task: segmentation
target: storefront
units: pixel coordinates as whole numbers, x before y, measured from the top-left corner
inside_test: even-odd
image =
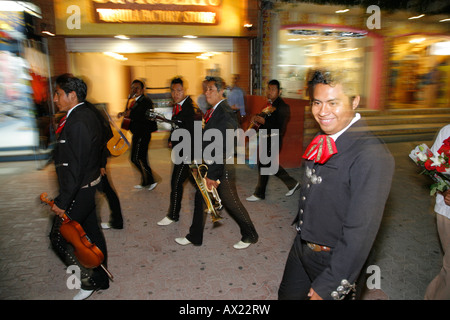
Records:
[[[0,161],[6,161],[26,159],[38,159],[49,154],[47,149],[50,138],[47,128],[50,124],[48,115],[52,113],[48,99],[49,95],[48,91],[49,65],[46,43],[40,37],[36,37],[32,29],[33,19],[40,18],[40,9],[29,2],[0,1],[0,140]],[[39,132],[40,128],[47,133]]]
[[[201,83],[206,75],[218,75],[230,82],[233,73],[240,73],[244,90],[248,92],[249,72],[249,39],[256,37],[256,31],[250,27],[257,22],[257,1],[239,0],[158,0],[146,1],[72,0],[74,1],[54,1],[56,35],[65,38],[68,71],[84,78],[88,82],[89,90],[88,98],[95,103],[107,103],[110,115],[114,115],[123,110],[125,106],[131,81],[136,78],[144,80],[149,94],[167,97],[170,80],[175,76],[181,76],[187,81],[188,93],[195,98],[202,93]],[[168,104],[168,99],[155,99],[160,107]]]
[[[450,102],[450,35],[446,35],[425,33],[412,33],[398,36],[394,38],[391,51],[390,62],[391,67],[390,72],[389,99],[391,107],[416,108],[449,108]]]
[[[307,99],[306,84],[306,74],[312,68],[327,66],[336,67],[350,74],[354,80],[353,85],[362,97],[360,107],[375,110],[384,110],[390,108],[407,108],[419,106],[440,107],[449,106],[448,93],[448,76],[447,70],[449,54],[444,48],[449,40],[449,23],[439,23],[439,16],[420,19],[410,19],[411,14],[406,12],[386,12],[375,6],[375,11],[360,7],[347,7],[334,5],[292,4],[280,3],[263,13],[263,83],[272,78],[280,79],[284,89],[283,94],[287,97]]]

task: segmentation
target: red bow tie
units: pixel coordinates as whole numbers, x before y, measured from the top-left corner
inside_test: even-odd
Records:
[[[303,156],[304,159],[313,160],[317,163],[324,164],[333,154],[337,153],[337,149],[335,143],[333,139],[326,135],[320,135],[315,137],[306,150]]]
[[[211,117],[214,110],[214,108],[210,108],[210,110],[209,108],[205,114],[204,114],[203,118],[205,121],[206,124]]]
[[[56,130],[56,134],[59,134],[62,130],[66,122],[66,116],[62,117],[60,121],[57,129]]]
[[[173,109],[172,114],[173,115],[177,115],[182,109],[181,110],[181,106],[180,104],[176,104]]]

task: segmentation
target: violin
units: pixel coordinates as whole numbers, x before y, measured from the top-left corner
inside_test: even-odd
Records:
[[[262,113],[257,114],[257,116],[259,116],[265,119],[273,113],[276,109],[276,108],[272,106],[271,102],[269,100],[266,107],[265,106],[261,112]],[[247,130],[252,129],[258,131],[262,123],[261,123],[257,121],[253,118]]]
[[[114,279],[112,275],[102,263],[104,260],[104,255],[100,249],[93,243],[89,239],[81,225],[78,222],[71,219],[65,214],[62,218],[63,222],[60,228],[60,232],[64,239],[74,247],[74,253],[81,265],[87,268],[92,268],[100,266],[107,274],[110,279]],[[42,193],[40,196],[40,200],[52,207],[55,201],[48,199],[47,193]]]

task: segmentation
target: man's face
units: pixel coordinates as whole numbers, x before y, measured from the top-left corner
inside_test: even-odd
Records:
[[[273,102],[274,101],[278,98],[279,94],[279,90],[277,86],[275,85],[268,85],[267,94],[267,98]]]
[[[342,85],[340,84],[333,86],[322,84],[317,84],[314,89],[312,105],[312,113],[315,119],[324,133],[329,135],[337,133],[346,127],[352,120],[355,114],[355,110],[359,103],[360,97],[356,96],[351,102],[349,97],[343,91]]]
[[[131,92],[131,96],[138,97],[143,94],[144,90],[141,86],[140,83],[133,83],[131,86],[130,90]]]
[[[76,95],[74,91],[73,91],[68,94],[57,85],[56,88],[54,95],[53,101],[54,101],[58,109],[62,112],[66,112],[68,111],[78,103],[76,99]]]
[[[182,85],[178,83],[171,85],[171,95],[174,103],[180,103],[185,97],[185,93],[184,89]]]
[[[215,81],[208,81],[207,84],[205,96],[208,103],[209,104],[214,107],[215,105],[223,99],[223,91],[225,90],[221,89],[219,92],[216,87]]]

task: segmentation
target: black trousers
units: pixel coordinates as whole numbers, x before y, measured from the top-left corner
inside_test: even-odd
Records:
[[[115,190],[111,185],[106,174],[101,178],[101,183],[99,189],[100,192],[104,193],[107,199],[110,209],[110,213],[111,211],[109,222],[112,227],[119,229],[123,228],[123,220],[121,208],[120,201]]]
[[[261,168],[267,168],[271,166],[271,163],[263,164],[258,160],[258,180],[257,185],[253,194],[258,198],[265,199],[266,188],[269,180],[270,175],[261,175]],[[284,168],[279,165],[277,173],[274,175],[278,178],[284,183],[289,190],[293,189],[296,185],[297,181],[288,174]],[[267,144],[267,149],[266,151],[269,158],[271,157],[271,138],[261,137],[260,135],[260,144]],[[282,148],[280,143],[279,150]]]
[[[149,186],[155,182],[149,163],[148,158],[148,151],[149,145],[151,138],[151,133],[142,135],[138,134],[133,134],[132,141],[131,157],[131,161],[135,166],[138,170],[141,176],[141,186]]]
[[[73,220],[78,222],[85,232],[90,241],[96,245],[102,252],[104,256],[103,266],[107,267],[107,250],[105,238],[99,226],[97,218],[95,196],[97,187],[81,188],[71,206],[66,210],[66,214]],[[109,279],[107,274],[100,266],[92,269],[87,269],[82,266],[74,254],[74,247],[66,241],[62,236],[60,232],[60,228],[62,224],[62,219],[55,215],[55,217],[50,235],[51,243],[56,252],[66,265],[78,265],[81,270],[81,288],[86,290],[99,289],[97,288],[105,289],[109,287]]]
[[[235,174],[234,165],[226,164],[224,170],[223,176],[219,179],[221,183],[217,189],[223,205],[226,210],[239,226],[241,234],[241,241],[248,243],[256,243],[258,240],[258,235],[247,211],[240,201],[235,184]],[[198,187],[195,196],[195,202],[193,220],[189,232],[186,238],[195,245],[201,245],[203,240],[203,232],[206,219],[206,214],[204,210],[204,200]]]
[[[265,167],[269,167],[269,165],[266,166],[259,163],[258,164],[258,182],[254,192],[254,195],[258,197],[258,198],[265,199],[265,195],[266,189],[270,175],[262,175],[261,172],[261,168]],[[293,189],[296,185],[297,181],[289,175],[283,167],[279,166],[279,168],[275,176],[281,180],[286,186],[289,190]]]
[[[297,234],[288,256],[283,276],[278,293],[278,298],[281,300],[305,300],[309,299],[308,295],[311,285],[314,280],[329,264],[331,257],[331,252],[315,252],[308,247],[305,242],[301,239],[300,234]],[[321,297],[326,299],[331,297]]]
[[[175,164],[172,171],[171,182],[170,205],[167,216],[169,218],[172,220],[177,221],[179,220],[179,215],[181,208],[181,203],[182,199],[184,182],[189,178],[192,177],[190,168],[188,164],[180,163],[182,164]],[[190,179],[191,181],[194,179]]]

